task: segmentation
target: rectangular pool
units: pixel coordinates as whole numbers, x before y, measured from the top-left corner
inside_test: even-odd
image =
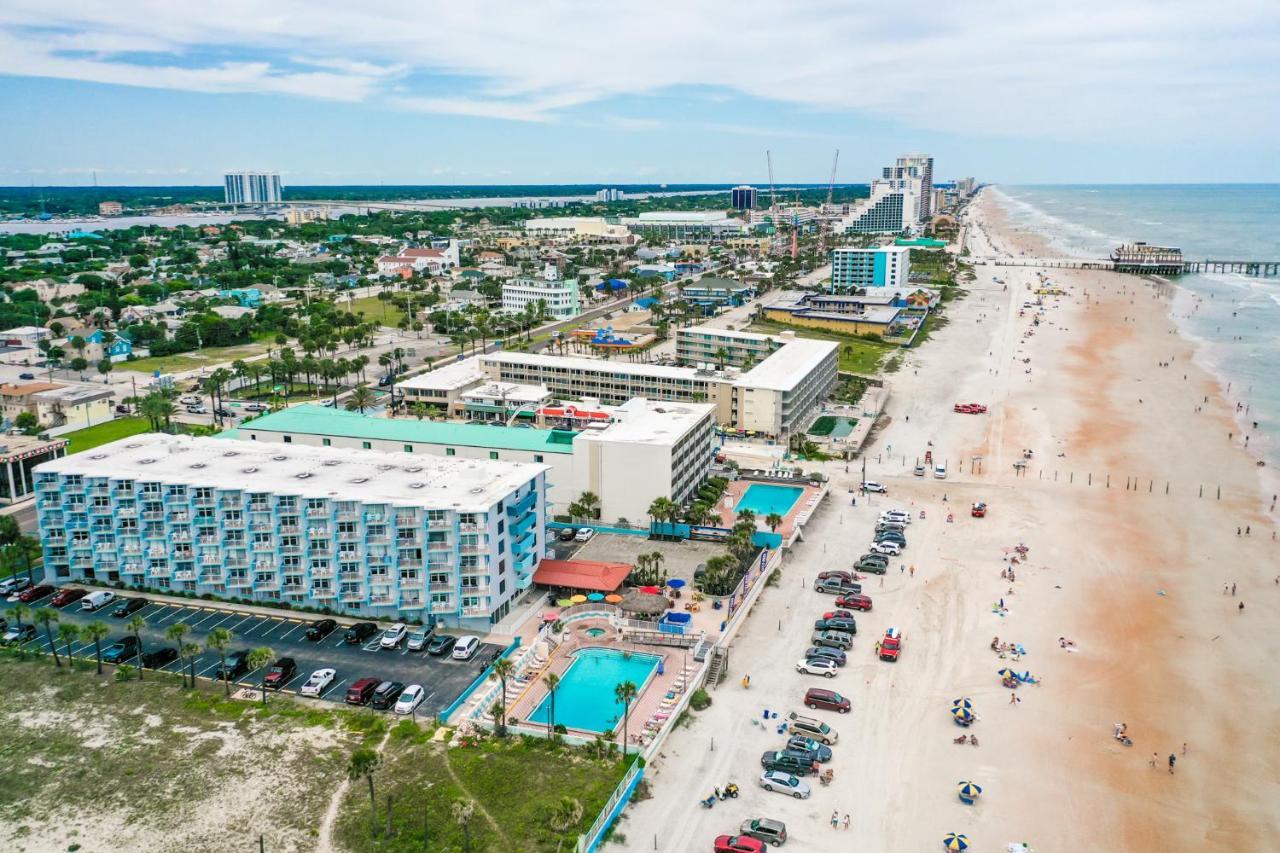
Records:
[[[555,695],[555,722],[571,729],[601,733],[613,732],[622,718],[623,706],[615,701],[615,689],[618,684],[631,680],[641,693],[661,660],[656,654],[625,653],[619,649],[588,648],[579,651],[561,679]],[[528,722],[546,724],[550,713],[550,699],[548,695],[528,718]]]
[[[735,506],[735,511],[751,510],[762,522],[767,515],[774,513],[785,516],[804,492],[804,487],[754,483],[749,485]]]

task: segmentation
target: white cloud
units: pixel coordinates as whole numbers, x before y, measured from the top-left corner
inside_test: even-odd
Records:
[[[1188,137],[1234,135],[1263,138],[1280,128],[1280,64],[1273,46],[1280,33],[1280,4],[1270,0],[1235,0],[1226,8],[1196,0],[1079,0],[1070,4],[1029,4],[1006,0],[973,0],[965,4],[906,0],[890,6],[868,0],[702,0],[656,0],[643,4],[605,4],[579,0],[432,2],[276,0],[267,7],[249,0],[224,0],[216,4],[79,0],[5,0],[0,15],[0,73],[214,92],[259,92],[347,100],[377,100],[398,109],[525,121],[552,121],[576,107],[620,96],[652,95],[695,86],[703,100],[734,93],[822,113],[853,112],[933,130],[1118,140],[1155,132]],[[140,51],[181,55],[183,63],[140,64],[117,54]],[[198,65],[192,56],[239,56]]]

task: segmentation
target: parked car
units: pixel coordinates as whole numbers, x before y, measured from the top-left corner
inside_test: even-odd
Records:
[[[307,628],[304,635],[306,640],[315,642],[320,640],[332,633],[337,627],[337,622],[333,619],[326,618],[311,623]]]
[[[248,661],[249,651],[241,650],[233,653],[226,658],[225,663],[220,664],[214,675],[215,680],[231,681],[246,673],[248,669]]]
[[[355,705],[364,705],[368,703],[374,691],[381,682],[376,678],[362,678],[350,685],[345,696],[345,703]]]
[[[7,645],[20,645],[29,641],[35,638],[37,633],[36,626],[28,623],[20,626],[16,625],[9,626],[2,636],[0,636],[0,644]]]
[[[875,535],[874,542],[892,542],[904,548],[907,543],[905,533],[898,531],[883,531]]]
[[[837,606],[860,611],[870,611],[872,608],[872,600],[869,596],[858,594],[837,597],[836,602]]]
[[[764,842],[756,838],[744,835],[733,836],[729,835],[720,835],[715,838],[713,844],[713,853],[762,853],[767,849]]]
[[[334,680],[337,672],[331,667],[314,671],[308,679],[300,686],[300,695],[319,697]]]
[[[770,750],[762,753],[761,764],[765,770],[783,771],[796,776],[805,776],[817,772],[818,766],[816,761],[806,761],[803,756],[780,750]]]
[[[442,656],[451,652],[457,641],[456,636],[445,634],[436,634],[429,642],[427,648],[428,655],[435,656]]]
[[[926,469],[924,465],[915,465],[913,472],[914,476],[920,477],[924,477],[926,473]]]
[[[87,595],[88,591],[83,589],[75,588],[62,588],[56,592],[50,600],[49,605],[55,607],[62,607],[75,602],[81,599]]]
[[[833,755],[831,748],[812,738],[801,735],[793,735],[789,737],[785,748],[788,750],[812,753],[815,760],[821,763],[829,762]]]
[[[290,657],[281,657],[273,664],[263,678],[263,683],[266,687],[277,690],[281,689],[293,679],[297,672],[297,666],[295,660]]]
[[[383,649],[393,649],[398,648],[403,641],[407,638],[408,632],[408,626],[403,623],[396,623],[385,630],[380,639],[380,647]]]
[[[825,658],[818,657],[806,658],[796,663],[797,672],[831,678],[835,676],[838,670],[838,666],[835,662]]]
[[[559,541],[564,542],[569,542],[574,540],[576,535],[576,530],[573,528],[564,528],[559,531],[558,536]]]
[[[864,492],[873,493],[887,494],[887,487],[880,483],[872,481],[864,481],[862,484],[862,489]]]
[[[214,412],[217,416],[225,418],[233,418],[237,415],[232,411],[221,407],[214,410]]]
[[[790,712],[788,716],[788,731],[792,734],[800,734],[814,739],[826,745],[834,745],[838,740],[838,733],[826,723],[819,720],[801,715],[795,712]]]
[[[6,598],[10,595],[25,589],[31,585],[31,581],[25,576],[17,576],[15,575],[0,583],[0,595]]]
[[[141,660],[142,666],[152,669],[158,669],[178,659],[179,655],[178,650],[173,647],[162,647],[143,653]]]
[[[982,518],[986,516],[987,512],[987,504],[984,502],[974,502],[971,507],[971,516],[977,518]]]
[[[19,379],[21,380],[30,381],[36,379],[34,373],[28,372],[24,372],[19,374]]]
[[[812,710],[822,709],[836,711],[840,713],[848,713],[851,709],[851,704],[849,699],[834,691],[818,688],[810,688],[806,693],[804,703],[806,707]]]
[[[878,541],[870,547],[873,552],[894,556],[900,555],[903,547],[897,542],[889,540]]]
[[[887,566],[888,562],[888,558],[883,555],[871,553],[867,553],[859,557],[859,561],[877,562]]]
[[[394,681],[382,681],[375,689],[370,700],[371,707],[380,710],[386,710],[394,706],[406,688],[405,683]]]
[[[902,522],[894,520],[882,520],[877,522],[874,532],[879,533],[888,530],[892,530],[901,532],[905,531],[906,525]]]
[[[242,405],[245,411],[257,413],[264,412],[269,410],[269,406],[259,403],[252,402]]]
[[[578,529],[574,537],[575,541],[584,543],[590,540],[595,534],[595,529],[588,527],[584,527]]]
[[[180,403],[186,406],[195,405],[201,405],[204,399],[195,395],[187,395],[179,398],[179,403]]]
[[[86,611],[96,611],[110,604],[117,599],[114,592],[107,590],[99,590],[90,593],[81,599],[81,608]]]
[[[432,629],[429,627],[417,627],[408,636],[406,643],[406,648],[411,651],[422,651],[427,645],[432,638]]]
[[[425,691],[421,685],[413,684],[405,688],[394,705],[393,712],[399,715],[407,715],[413,713],[422,702],[425,697]]]
[[[814,590],[821,593],[833,594],[837,595],[862,591],[859,584],[843,581],[837,578],[816,579],[814,585]]]
[[[910,513],[905,510],[897,509],[890,509],[882,511],[879,521],[897,521],[908,525],[912,523],[912,518]]]
[[[834,662],[839,666],[844,666],[847,661],[847,654],[842,650],[824,646],[812,646],[807,649],[805,653],[805,657],[811,659],[816,658],[827,659]]]
[[[821,632],[826,632],[830,631],[841,632],[853,635],[857,634],[856,622],[852,619],[845,619],[833,618],[831,619],[820,619],[815,621],[814,630]]]
[[[127,635],[116,642],[103,651],[102,658],[104,663],[118,664],[131,660],[138,655],[139,641],[135,636]]]
[[[889,628],[881,640],[878,655],[879,659],[883,661],[896,662],[900,655],[902,644],[902,637],[900,632],[895,628]]]
[[[869,557],[882,557],[886,556],[878,552],[874,552],[859,559],[859,560],[854,566],[854,570],[875,574],[885,574],[887,571],[887,561],[873,560],[866,559]]]
[[[847,610],[839,609],[824,612],[822,619],[847,619],[851,620],[855,618],[853,613]]]
[[[13,594],[8,598],[12,602],[30,603],[37,601],[53,594],[57,590],[54,586],[47,584],[41,584],[33,586],[29,586],[21,591]]]
[[[475,653],[479,647],[480,641],[478,637],[471,635],[466,635],[458,639],[452,650],[452,658],[456,660],[469,660]]]
[[[819,573],[817,577],[819,580],[836,579],[848,583],[853,582],[853,577],[850,572],[841,570],[828,570]]]
[[[358,644],[363,642],[377,633],[378,629],[376,624],[371,622],[360,622],[353,625],[348,628],[344,635],[344,642],[353,645]]]
[[[937,479],[945,479],[947,475],[947,470],[946,465],[937,465],[934,470],[934,477]]]
[[[812,645],[825,646],[847,650],[851,648],[853,643],[853,636],[847,633],[834,631],[815,631],[811,638]]]
[[[208,408],[201,404],[193,404],[185,407],[186,412],[190,414],[208,414]]]
[[[811,792],[810,786],[803,780],[789,773],[778,771],[766,771],[759,778],[759,785],[767,791],[775,791],[787,794],[797,799],[805,799],[809,797]]]
[[[146,599],[140,598],[126,598],[119,601],[112,610],[111,615],[116,618],[124,618],[146,607],[148,603]]]
[[[741,835],[745,835],[774,846],[779,846],[785,843],[787,839],[786,827],[783,822],[767,818],[746,819],[741,825],[739,831]]]

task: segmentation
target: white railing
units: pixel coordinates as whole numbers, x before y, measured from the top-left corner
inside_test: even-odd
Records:
[[[594,849],[608,826],[611,818],[620,801],[627,795],[638,776],[643,773],[643,768],[638,765],[633,765],[616,787],[594,822],[587,832],[579,836],[576,847],[576,853],[586,853]]]

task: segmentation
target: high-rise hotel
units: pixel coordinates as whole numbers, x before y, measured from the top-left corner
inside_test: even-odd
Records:
[[[282,199],[282,183],[278,173],[270,172],[234,172],[225,174],[224,179],[225,202],[231,204],[263,204],[280,203]]]

